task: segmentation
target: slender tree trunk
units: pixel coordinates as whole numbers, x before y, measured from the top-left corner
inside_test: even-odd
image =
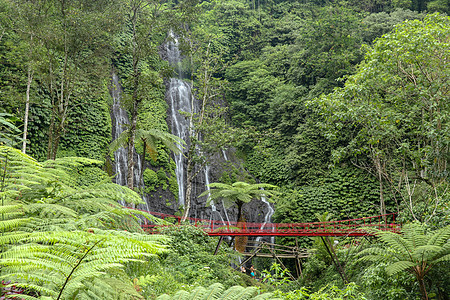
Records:
[[[384,215],[386,214],[386,210],[384,198],[383,180],[382,173],[383,170],[380,157],[377,155],[374,160],[377,172],[379,184],[380,204],[380,212],[383,216]]]
[[[132,115],[129,133],[128,144],[128,153],[127,157],[128,161],[127,172],[127,184],[128,188],[133,189],[134,185],[134,153],[136,130],[138,115],[138,109],[140,102],[138,94],[139,84],[139,78],[140,76],[138,67],[139,61],[139,57],[137,39],[136,25],[138,16],[139,7],[138,5],[133,8],[133,13],[131,21],[132,23],[132,30],[133,36],[132,40],[133,71],[133,89],[132,100],[133,106],[132,111]]]
[[[422,296],[422,300],[427,300],[429,299],[428,296],[426,289],[425,283],[423,278],[416,274],[416,277],[418,281],[420,290]]]
[[[144,165],[145,161],[146,151],[147,146],[146,139],[142,139],[143,145],[143,154],[141,158],[141,171],[139,175],[139,178],[143,178]]]
[[[193,181],[195,177],[195,172],[194,168],[193,155],[195,155],[195,146],[193,143],[189,143],[188,156],[187,155],[186,182],[186,187],[184,203],[184,212],[182,217],[182,221],[185,221],[189,216],[191,205],[191,198]],[[194,90],[193,71],[193,58],[192,53],[193,49],[192,40],[189,40],[190,50],[191,75],[190,81],[191,83],[191,97],[190,101],[191,107],[191,114],[189,118],[189,137],[192,137],[194,134],[193,117],[195,98],[193,91]]]
[[[53,140],[53,136],[55,125],[55,112],[53,108],[52,111],[52,115],[50,121],[48,136],[47,156],[47,159],[51,159],[52,158]]]
[[[193,181],[195,176],[193,167],[194,168],[192,160],[192,154],[188,154],[187,163],[187,168],[186,189],[184,203],[184,210],[182,218],[182,221],[185,221],[189,216],[191,205],[191,198]],[[192,151],[190,148],[188,153]]]
[[[329,239],[329,237],[321,237],[323,244],[325,245],[326,249],[330,256],[336,268],[344,283],[345,284],[347,284],[349,282],[345,273],[344,269],[341,264],[339,260]]]
[[[128,165],[127,184],[128,188],[133,189],[134,185],[134,152],[136,132],[137,121],[138,113],[137,109],[138,110],[137,91],[133,97],[133,107],[131,124],[130,129],[130,133],[128,145]]]
[[[26,101],[24,119],[23,139],[22,146],[22,152],[26,154],[27,140],[26,142],[28,130],[29,107],[30,103],[30,91],[33,78],[33,72],[31,68],[31,65],[28,66],[27,82],[26,97]]]

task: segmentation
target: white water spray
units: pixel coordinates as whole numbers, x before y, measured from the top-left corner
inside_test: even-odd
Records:
[[[113,140],[117,139],[129,123],[128,114],[122,106],[121,101],[123,91],[117,75],[113,72],[112,77],[111,95],[113,99],[112,114],[113,124],[112,122],[113,132]],[[115,183],[123,186],[127,186],[127,173],[128,167],[127,148],[122,147],[114,152],[114,171],[116,175],[114,179]],[[142,178],[140,176],[142,168],[140,155],[136,154],[137,157],[133,175],[137,188],[143,189],[144,185]],[[146,204],[139,208],[149,211],[148,202],[146,197],[142,197]],[[123,201],[119,202],[123,205],[127,204]]]
[[[172,133],[185,141],[189,140],[189,132],[190,126],[188,118],[180,112],[191,113],[191,86],[183,80],[176,78],[170,78],[167,96],[170,101],[171,119],[171,129]],[[178,40],[174,34],[170,31],[170,35],[173,41],[168,42],[166,46],[168,61],[177,71],[179,77],[182,77],[181,65],[181,56],[178,44]],[[179,186],[178,201],[180,205],[184,205],[185,200],[184,171],[184,159],[182,151],[181,153],[175,155],[176,171],[176,175],[178,186]]]
[[[260,230],[262,230],[267,224],[271,222],[271,218],[274,213],[274,210],[271,205],[269,201],[268,202],[266,198],[263,194],[261,197],[261,201],[265,203],[268,209],[265,215],[264,223],[261,225]],[[271,236],[270,239],[272,244],[274,244],[275,239],[274,236]],[[261,237],[257,237],[256,240],[258,243],[261,239]]]

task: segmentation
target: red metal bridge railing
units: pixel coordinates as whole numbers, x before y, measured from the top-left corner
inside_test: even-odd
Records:
[[[396,223],[395,217],[395,213],[376,216],[336,221],[301,223],[263,223],[241,222],[231,222],[193,218],[189,218],[182,222],[180,216],[177,216],[154,212],[148,212],[152,215],[166,221],[164,225],[153,223],[147,220],[142,221],[141,227],[149,233],[158,233],[162,227],[182,225],[191,225],[203,229],[209,236],[362,236],[373,235],[370,229],[376,229],[384,231],[400,232],[401,224]]]

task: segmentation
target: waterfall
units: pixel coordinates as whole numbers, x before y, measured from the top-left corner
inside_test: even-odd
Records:
[[[113,99],[112,114],[112,126],[113,140],[117,139],[129,123],[128,114],[122,106],[121,101],[122,94],[123,92],[117,75],[114,73],[112,74],[111,95]],[[127,186],[127,173],[128,167],[127,148],[123,147],[114,152],[114,162],[113,167],[116,175],[114,179],[115,183],[123,186]],[[135,156],[134,179],[135,184],[138,189],[143,189],[144,185],[143,180],[140,175],[143,167],[141,164],[141,156],[135,153]],[[146,204],[137,206],[140,208],[149,211],[148,202],[146,197],[142,197]],[[121,205],[125,205],[125,201],[121,201]]]
[[[222,153],[225,161],[228,161],[227,154],[226,156],[226,151],[223,149],[222,148]]]
[[[186,141],[189,137],[189,122],[186,117],[179,113],[182,111],[191,113],[190,104],[191,90],[189,85],[185,82],[179,79],[171,78],[169,84],[168,96],[170,100],[172,134],[177,136]],[[183,153],[181,152],[175,155],[176,171],[176,175],[179,191],[178,200],[179,198],[179,204],[183,205],[185,197],[184,176],[184,160]]]
[[[129,123],[127,112],[122,108],[121,103],[121,99],[122,91],[117,74],[113,74],[112,77],[111,95],[113,99],[112,113],[112,117],[113,121],[112,124],[113,140],[117,139],[121,133],[125,130],[125,125]],[[116,183],[123,186],[127,185],[126,170],[127,172],[127,148],[122,147],[114,152],[114,171],[116,175],[114,179]]]
[[[176,78],[171,78],[169,82],[167,94],[169,101],[170,99],[171,127],[172,133],[184,140],[187,141],[189,137],[190,124],[188,118],[180,113],[181,112],[191,113],[191,86],[183,80]],[[170,34],[173,40],[167,43],[166,47],[168,60],[170,64],[176,68],[179,77],[181,77],[182,73],[180,65],[181,61],[181,55],[178,46],[178,40],[171,32]],[[176,171],[176,177],[179,188],[178,201],[180,205],[184,205],[185,198],[184,173],[184,161],[183,153],[175,155]]]
[[[220,218],[220,219],[224,225],[228,223],[229,225],[229,219],[225,208],[224,206],[224,210],[227,222],[226,223],[224,219],[222,216],[218,210],[217,212],[217,208],[213,200],[210,204],[212,212],[211,215],[211,219],[214,220],[214,215],[218,215]],[[209,184],[210,184],[209,177],[209,172],[210,168],[207,164],[204,169],[205,173],[205,181],[206,187],[208,191],[208,197],[210,196],[210,192],[209,194],[210,189]],[[223,205],[223,201],[222,199],[222,203]]]
[[[274,210],[271,205],[269,201],[268,202],[266,198],[263,194],[261,197],[261,201],[265,203],[267,207],[268,210],[266,214],[265,215],[264,223],[261,225],[260,229],[262,230],[266,225],[266,224],[271,222],[271,218],[274,213]],[[271,237],[270,238],[272,244],[273,244],[275,240],[273,236]],[[256,241],[260,241],[262,237],[258,237],[257,236]]]

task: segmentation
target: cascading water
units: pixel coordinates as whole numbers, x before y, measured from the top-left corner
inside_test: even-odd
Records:
[[[228,161],[228,158],[225,150],[223,149],[222,148],[222,153],[225,161]]]
[[[212,212],[211,215],[211,219],[215,221],[214,216],[218,215],[223,224],[229,224],[229,219],[225,208],[224,206],[224,210],[226,218],[226,222],[220,213],[217,209],[213,201],[212,200],[210,204]],[[205,173],[205,181],[206,187],[208,191],[208,197],[210,196],[210,192],[209,194],[210,189],[209,184],[210,184],[209,177],[209,172],[210,168],[207,164],[204,169]],[[223,201],[222,199],[222,203],[223,205]]]
[[[264,223],[261,225],[260,229],[262,230],[266,225],[266,224],[271,222],[271,218],[274,213],[274,210],[271,205],[267,200],[265,196],[262,196],[260,200],[266,204],[268,210],[266,214],[265,215]],[[274,244],[275,239],[274,239],[273,235],[270,239],[271,239],[271,243]],[[262,237],[258,237],[257,236],[256,241],[260,241]]]
[[[117,74],[113,74],[112,77],[111,95],[113,99],[112,114],[112,120],[113,118],[112,126],[113,140],[117,139],[121,133],[125,130],[124,125],[129,124],[128,117],[126,111],[122,108],[121,103],[121,99],[122,91]],[[115,183],[123,186],[127,184],[126,172],[127,168],[127,149],[123,147],[114,152],[114,171],[116,175],[114,179]]]
[[[122,91],[118,76],[114,73],[112,74],[111,95],[113,99],[112,114],[112,126],[113,140],[117,139],[129,123],[128,114],[123,108],[121,103]],[[114,179],[115,183],[123,186],[127,186],[127,173],[128,167],[127,148],[122,147],[114,152],[114,171],[116,175]],[[134,170],[134,181],[138,189],[143,189],[144,185],[141,175],[142,168],[140,155],[135,153],[136,159]],[[149,211],[148,202],[146,197],[142,197],[146,204],[140,205],[137,207]],[[121,205],[125,205],[125,201],[121,201]]]
[[[172,134],[177,136],[186,141],[188,140],[190,126],[188,118],[180,113],[181,112],[192,113],[191,104],[191,86],[183,80],[176,78],[170,78],[167,94],[170,101],[171,119],[171,124]],[[179,77],[181,77],[182,73],[180,65],[181,59],[181,55],[178,46],[178,39],[170,32],[173,41],[169,41],[166,46],[168,60],[171,65],[176,68]],[[183,153],[175,155],[176,171],[176,177],[179,188],[178,201],[180,205],[184,205],[185,197],[184,174],[184,164]]]
[[[171,105],[172,133],[177,136],[186,141],[189,137],[189,122],[186,117],[179,113],[181,111],[191,113],[190,104],[191,90],[189,85],[185,82],[179,79],[171,78],[169,84],[169,88],[168,93]],[[184,183],[184,160],[183,153],[181,152],[175,155],[176,171],[177,182],[179,187],[179,193],[178,197],[180,206],[184,204],[185,195],[184,194],[185,190]]]

